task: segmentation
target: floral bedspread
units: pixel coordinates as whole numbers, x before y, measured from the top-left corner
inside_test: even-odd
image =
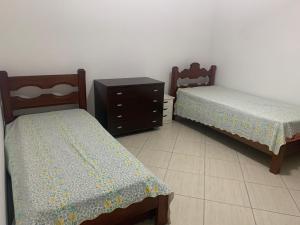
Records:
[[[292,105],[264,98],[259,97],[219,86],[204,86],[200,87],[178,89],[177,94],[177,100],[175,104],[175,114],[207,125],[215,127],[268,146],[270,150],[277,154],[279,153],[280,147],[286,143],[286,138],[291,138],[295,135],[300,133],[300,106]]]
[[[74,109],[21,116],[11,123],[7,125],[6,130],[5,144],[8,169],[12,178],[16,225],[77,225],[86,220],[93,219],[104,213],[109,213],[118,208],[125,208],[134,203],[139,202],[148,197],[155,197],[159,195],[169,195],[170,191],[165,184],[144,167],[137,159],[112,137],[97,121],[84,110]]]

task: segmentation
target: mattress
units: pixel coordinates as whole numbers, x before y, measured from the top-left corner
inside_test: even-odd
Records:
[[[286,144],[286,138],[291,138],[295,135],[300,133],[300,106],[297,106],[248,94],[238,91],[219,86],[203,86],[198,87],[178,89],[177,94],[177,100],[175,104],[175,115],[190,119],[201,123],[221,129],[248,139],[268,146],[271,151],[278,155],[281,146]]]
[[[129,152],[120,144],[91,116],[85,110],[75,109],[45,113],[20,116],[14,121],[6,126],[5,144],[8,170],[11,175],[14,201],[16,225],[77,225],[84,221],[93,219],[104,213],[109,213],[118,208],[125,208],[134,203],[139,202],[148,197],[155,197],[159,195],[169,195],[171,190],[147,169]]]

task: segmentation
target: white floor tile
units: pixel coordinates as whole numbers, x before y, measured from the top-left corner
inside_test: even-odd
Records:
[[[143,163],[146,165],[162,168],[167,168],[172,154],[168,152],[162,151],[156,151],[146,150],[142,150],[138,156],[137,158]]]
[[[183,154],[192,155],[197,156],[203,158],[205,153],[205,145],[203,141],[189,141],[189,142],[181,140],[177,140],[175,144],[173,152]]]
[[[243,177],[242,172],[240,166],[241,165],[237,162],[226,161],[213,159],[206,159],[205,164],[205,174],[210,176],[214,176],[224,178],[234,179],[238,180],[243,181]]]
[[[239,181],[220,178],[210,177],[206,176],[205,179],[205,199],[220,202],[238,205],[248,207],[250,207],[250,203],[248,197],[246,188],[244,183]]]
[[[247,187],[251,203],[253,208],[258,209],[266,210],[274,212],[282,213],[292,215],[299,215],[299,212],[295,204],[288,191],[288,190],[281,188],[262,185],[250,183],[247,183]]]
[[[132,147],[127,147],[125,148],[135,156],[137,157],[138,155],[141,151],[141,149],[140,148]]]
[[[171,204],[171,225],[203,225],[203,209],[204,201],[200,199],[192,198],[183,196],[175,195],[175,196]]]
[[[272,186],[285,187],[284,183],[283,183],[281,178],[280,175],[276,175],[269,172],[269,168],[264,166],[255,165],[245,164],[246,165],[242,165],[242,169],[244,176],[245,181],[251,182],[268,185]]]
[[[144,149],[154,150],[158,150],[172,152],[173,150],[174,145],[176,140],[175,138],[167,138],[164,136],[158,134],[154,134],[156,135],[153,135],[148,139],[143,148]]]
[[[180,141],[191,142],[204,142],[205,137],[203,133],[201,131],[185,126],[183,127],[182,127],[178,135],[178,138],[176,138]]]
[[[197,173],[203,173],[204,171],[204,159],[198,157],[181,154],[173,153],[170,163],[168,168],[172,170],[180,171],[184,172]]]
[[[165,177],[165,181],[166,183],[175,194],[183,195],[191,197],[202,198],[204,198],[204,176],[202,175],[183,172],[168,170],[166,175]]]
[[[288,157],[284,162],[284,164],[280,174],[282,177],[284,182],[287,186],[289,189],[300,190],[300,158],[299,156],[300,154],[295,154],[294,158]]]
[[[167,169],[164,169],[152,166],[146,166],[148,169],[163,181],[166,173]]]
[[[142,133],[134,134],[117,138],[117,139],[123,146],[128,147],[132,147],[140,149],[145,143],[149,137],[150,136],[150,132],[144,132]]]
[[[299,225],[300,223],[300,217],[290,216],[276,213],[258,210],[253,210],[256,222],[257,225]]]
[[[236,151],[231,149],[228,147],[222,144],[218,143],[213,143],[207,142],[206,145],[206,157],[215,159],[231,161],[238,162],[238,159]]]
[[[250,147],[246,147],[246,148],[238,152],[238,157],[241,164],[242,165],[251,165],[264,166],[268,167],[270,164],[271,157],[268,155],[256,149]]]
[[[255,222],[253,217],[252,210],[249,208],[224,204],[209,201],[205,201],[205,225],[255,225]]]
[[[290,194],[291,193],[293,198],[295,201],[297,205],[299,210],[300,210],[300,191],[290,190]]]

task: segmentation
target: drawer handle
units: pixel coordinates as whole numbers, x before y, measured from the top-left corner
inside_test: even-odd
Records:
[[[153,92],[158,92],[158,89],[154,89]]]
[[[163,117],[167,117],[167,115],[163,115]]]
[[[117,129],[122,129],[123,127],[122,126],[118,126]]]
[[[153,119],[152,123],[156,123],[158,121],[154,120]]]
[[[120,115],[117,115],[117,118],[122,118],[124,116]]]
[[[163,110],[168,110],[168,108],[164,108]]]
[[[124,105],[122,104],[117,104],[117,107],[122,107]]]
[[[154,103],[158,102],[158,100],[153,100]]]
[[[157,111],[158,110],[153,110],[153,113],[156,113]]]
[[[124,94],[121,92],[118,92],[115,94],[119,96],[122,95]]]
[[[168,101],[164,101],[163,103],[168,103]]]

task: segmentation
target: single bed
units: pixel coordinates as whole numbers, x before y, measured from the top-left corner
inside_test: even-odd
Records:
[[[53,225],[123,225],[132,224],[148,216],[155,216],[155,225],[164,225],[168,223],[169,202],[171,193],[167,186],[155,176],[146,168],[99,124],[96,119],[86,112],[85,74],[84,70],[78,70],[78,74],[41,76],[8,77],[6,72],[0,72],[0,86],[6,125],[5,146],[8,170],[11,176],[13,192],[16,225]],[[59,84],[67,84],[77,88],[77,91],[61,96],[47,93],[32,99],[23,98],[19,96],[11,95],[12,92],[26,86],[37,86],[42,89],[49,89]],[[72,109],[24,115],[15,118],[13,111],[35,107],[61,105],[78,103],[79,109]]]
[[[201,69],[199,64],[193,63],[190,69],[179,72],[177,67],[173,68],[172,76],[171,93],[177,99],[174,108],[174,115],[192,120],[214,128],[226,134],[269,154],[273,156],[270,169],[272,173],[279,173],[284,154],[293,149],[299,147],[300,133],[300,107],[295,105],[288,104],[273,100],[255,96],[239,91],[220,86],[214,85],[216,66],[212,66],[209,70]]]

